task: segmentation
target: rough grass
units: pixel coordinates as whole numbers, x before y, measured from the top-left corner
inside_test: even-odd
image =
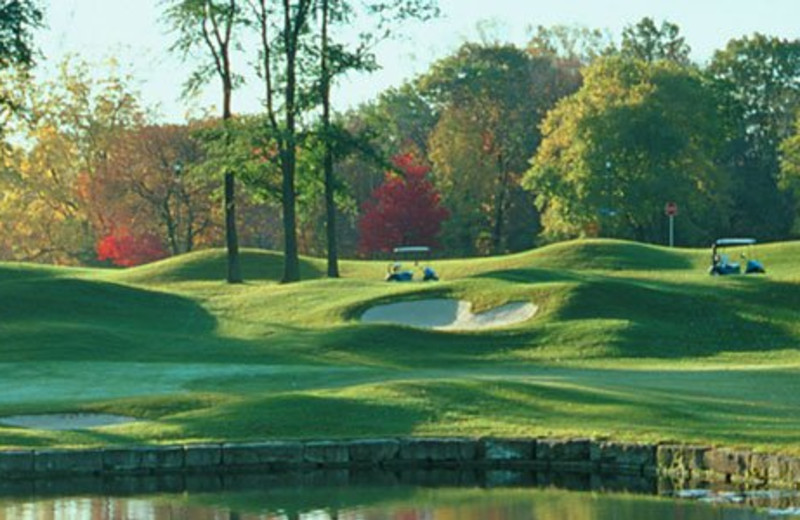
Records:
[[[204,251],[128,270],[66,269],[19,264],[0,264],[0,414],[93,411],[138,416],[142,422],[79,432],[51,432],[0,427],[1,446],[77,446],[282,438],[327,438],[390,435],[581,435],[633,440],[703,442],[800,454],[797,379],[800,372],[800,263],[800,243],[758,245],[754,251],[769,269],[766,277],[710,277],[705,272],[709,251],[672,249],[621,241],[574,241],[505,257],[434,262],[444,281],[437,283],[388,284],[381,281],[386,262],[347,261],[342,264],[343,279],[323,279],[324,262],[303,258],[304,283],[281,285],[282,257],[272,252],[243,250],[244,284],[230,286],[220,281],[225,262],[224,251]],[[510,301],[531,300],[541,309],[534,319],[506,329],[481,332],[448,333],[358,322],[359,313],[378,302],[435,297],[467,298],[480,310]]]

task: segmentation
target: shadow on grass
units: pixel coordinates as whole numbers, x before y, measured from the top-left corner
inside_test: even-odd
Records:
[[[764,351],[797,347],[799,340],[793,317],[800,306],[800,284],[774,281],[765,278],[739,277],[735,279],[710,278],[698,283],[676,283],[659,280],[585,274],[532,268],[489,273],[480,276],[521,284],[535,284],[553,282],[571,283],[570,295],[562,301],[545,322],[563,344],[579,346],[593,343],[588,336],[594,333],[609,348],[603,354],[613,356],[671,358],[707,356],[730,351]],[[541,344],[535,339],[533,345]]]
[[[51,279],[67,275],[74,271],[68,268],[31,264],[14,263],[0,262],[0,283],[12,282],[37,279]]]
[[[61,447],[90,446],[140,446],[152,443],[135,436],[126,434],[116,434],[108,431],[86,430],[69,430],[53,431],[6,428],[0,429],[0,445],[5,447],[42,448],[48,449]]]
[[[353,399],[337,396],[325,397],[300,394],[280,394],[266,399],[250,399],[220,407],[210,414],[202,414],[168,418],[163,421],[179,430],[181,436],[218,439],[255,440],[269,438],[315,438],[324,439],[371,436],[389,436],[411,434],[415,426],[431,419],[431,412],[397,404],[382,403],[375,399]]]
[[[14,321],[57,321],[75,324],[85,323],[165,329],[174,329],[176,324],[190,323],[192,331],[202,333],[212,331],[216,325],[216,320],[192,300],[170,294],[104,282],[65,278],[12,283],[0,285],[0,313],[6,322]]]
[[[712,440],[730,445],[774,444],[787,446],[796,444],[800,422],[795,415],[796,397],[771,403],[768,387],[756,387],[748,383],[749,374],[730,375],[721,373],[694,373],[690,388],[680,388],[679,384],[658,388],[649,387],[648,381],[639,381],[635,384],[619,384],[627,374],[621,371],[594,374],[595,379],[576,374],[561,381],[524,383],[504,381],[411,383],[402,385],[407,393],[424,393],[431,408],[447,412],[464,424],[489,425],[493,428],[520,431],[536,429],[540,436],[543,429],[555,435],[572,435],[589,432],[602,435],[626,435],[632,438],[646,435],[686,442]],[[720,381],[721,374],[723,383],[753,390],[752,394],[727,397],[706,392],[706,386]],[[650,373],[645,376],[654,379],[673,377],[668,373]],[[787,374],[781,381],[788,384],[797,374]]]
[[[791,322],[779,316],[800,307],[800,291],[781,283],[753,284],[747,292],[738,287],[710,287],[705,290],[662,282],[649,282],[645,285],[617,280],[579,285],[574,295],[556,315],[554,319],[566,322],[591,319],[608,320],[625,324],[617,333],[612,345],[623,356],[646,356],[670,358],[714,355],[721,352],[764,351],[797,347],[798,338],[791,328]]]
[[[180,415],[164,419],[171,432],[184,438],[251,440],[275,438],[322,439],[398,436],[415,434],[480,436],[488,434],[569,435],[606,435],[618,437],[722,442],[729,445],[760,444],[788,445],[795,443],[800,422],[794,413],[799,400],[789,389],[775,399],[766,380],[774,379],[776,384],[789,386],[797,374],[772,372],[751,380],[752,372],[695,372],[688,374],[669,372],[647,372],[562,370],[552,374],[515,380],[501,375],[487,379],[448,379],[389,381],[379,386],[354,389],[355,394],[313,395],[294,393],[242,400],[219,407],[208,413]]]
[[[217,325],[217,319],[195,301],[176,295],[100,281],[64,278],[60,279],[37,279],[0,284],[0,344],[4,345],[0,353],[0,361],[67,360],[87,359],[92,360],[111,359],[115,360],[146,359],[151,354],[161,358],[170,353],[178,360],[185,359],[188,352],[193,352],[192,344],[202,344],[213,338]]]
[[[482,278],[498,280],[521,284],[549,283],[568,282],[584,282],[597,278],[596,275],[586,274],[574,271],[546,269],[544,268],[519,268],[517,269],[511,269],[495,271],[474,275],[473,278]]]
[[[449,367],[485,363],[493,356],[506,349],[520,348],[530,345],[540,335],[536,330],[524,329],[465,334],[433,331],[383,324],[360,324],[320,331],[308,331],[300,334],[311,344],[316,345],[318,359],[351,363],[384,368],[419,367]]]

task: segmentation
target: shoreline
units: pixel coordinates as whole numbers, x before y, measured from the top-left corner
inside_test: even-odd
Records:
[[[0,451],[0,480],[24,480],[73,476],[106,477],[263,471],[270,472],[332,470],[427,470],[436,469],[490,471],[511,470],[611,475],[740,485],[756,488],[800,489],[800,457],[773,455],[719,447],[673,444],[642,444],[589,439],[535,438],[446,438],[404,437],[326,441],[277,441],[121,447],[88,449],[21,449]]]

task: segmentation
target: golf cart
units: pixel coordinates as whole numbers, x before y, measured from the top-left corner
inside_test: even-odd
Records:
[[[722,275],[741,274],[742,270],[742,266],[740,262],[732,262],[724,251],[725,248],[732,247],[748,247],[748,253],[750,249],[757,241],[752,238],[722,238],[715,240],[712,244],[711,261],[711,265],[709,269],[709,274],[714,275]],[[765,273],[765,268],[761,262],[752,258],[747,258],[751,255],[741,252],[740,257],[741,261],[746,261],[744,268],[744,274],[750,274]]]
[[[400,260],[413,260],[415,267],[419,265],[420,259],[430,261],[430,248],[426,246],[403,246],[394,248],[392,261],[387,268],[386,281],[391,281],[402,282],[413,281],[414,273],[413,269],[404,269]],[[422,281],[438,281],[438,276],[434,270],[427,264],[423,269]]]

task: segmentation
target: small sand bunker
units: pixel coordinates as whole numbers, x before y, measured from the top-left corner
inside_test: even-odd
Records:
[[[534,316],[538,308],[530,302],[513,302],[477,314],[471,312],[471,302],[448,299],[429,299],[425,300],[401,302],[376,306],[367,310],[361,317],[361,322],[374,323],[392,323],[415,327],[454,331],[487,329],[503,327],[525,321]]]
[[[82,413],[63,413],[58,414],[17,415],[17,416],[0,417],[0,424],[8,426],[47,430],[76,430],[134,422],[138,420],[132,417],[108,414]]]

